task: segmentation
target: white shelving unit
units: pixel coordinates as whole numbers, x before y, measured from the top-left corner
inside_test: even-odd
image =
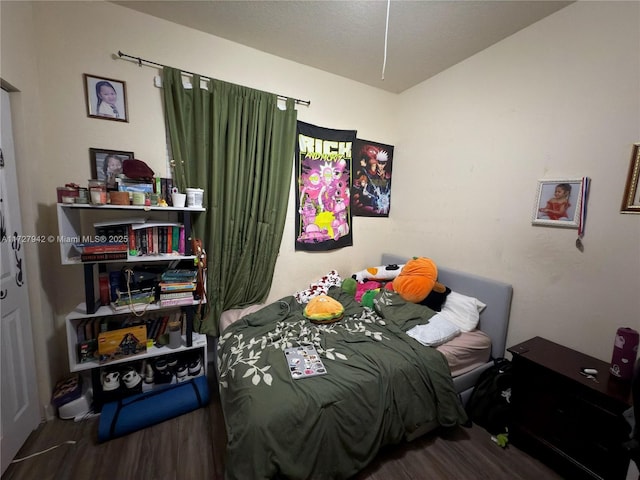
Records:
[[[153,346],[147,349],[145,353],[129,356],[118,360],[111,361],[107,363],[101,363],[96,361],[80,362],[76,346],[78,344],[77,333],[77,329],[78,325],[83,319],[105,317],[120,315],[126,315],[128,312],[114,312],[112,308],[108,306],[100,306],[97,311],[92,314],[83,313],[86,311],[85,303],[80,303],[77,308],[66,316],[66,331],[68,350],[68,355],[70,372],[79,372],[109,365],[116,365],[169,354],[174,354],[190,350],[203,348],[203,362],[206,367],[207,363],[207,342],[206,335],[200,334],[192,331],[191,346],[187,346],[187,340],[186,335],[182,335],[182,341],[180,347],[173,349],[166,347],[157,347]],[[146,312],[150,313],[164,311],[175,310],[179,307],[161,307],[152,304],[147,307]],[[197,306],[199,301],[194,301],[193,305]]]
[[[109,306],[101,306],[94,301],[98,287],[96,282],[97,268],[98,264],[163,262],[167,264],[167,268],[172,268],[181,261],[196,258],[191,253],[191,214],[207,211],[203,208],[148,207],[142,206],[71,204],[58,203],[57,207],[58,223],[58,242],[60,246],[61,263],[65,265],[83,265],[85,277],[85,302],[81,303],[65,317],[69,367],[71,372],[84,372],[91,371],[94,387],[94,400],[99,385],[100,371],[106,367],[110,368],[129,363],[135,363],[167,355],[177,356],[193,351],[198,353],[202,361],[202,367],[205,373],[207,365],[207,336],[193,332],[193,316],[199,302],[195,299],[192,305],[162,307],[156,304],[148,304],[145,309],[145,315],[168,313],[180,309],[187,313],[186,335],[182,335],[181,347],[171,349],[167,346],[148,346],[145,352],[106,362],[92,361],[81,362],[78,353],[78,328],[84,319],[95,319],[103,317],[124,318],[129,313],[125,311],[116,311]],[[131,218],[168,222],[180,221],[184,225],[185,233],[185,255],[169,254],[134,256],[128,255],[128,259],[96,262],[82,262],[73,246],[77,243],[84,243],[96,240],[94,222],[106,219],[127,224]]]
[[[57,203],[58,229],[59,233],[57,240],[60,247],[61,263],[65,265],[83,264],[74,253],[73,244],[85,242],[89,239],[95,239],[95,235],[90,222],[98,214],[102,216],[108,215],[114,218],[127,214],[129,219],[133,215],[138,218],[169,221],[176,215],[194,212],[205,212],[204,208],[187,207],[183,208],[169,207],[152,207],[117,205],[66,204]],[[148,262],[193,259],[193,255],[188,254],[183,256],[170,254],[161,254],[145,256],[129,256],[128,262]],[[123,260],[115,260],[110,263],[123,262]]]

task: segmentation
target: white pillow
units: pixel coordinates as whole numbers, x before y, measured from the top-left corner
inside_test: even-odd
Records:
[[[438,346],[452,339],[461,333],[460,329],[449,320],[450,313],[440,312],[430,318],[428,324],[418,325],[407,331],[407,334],[422,344],[428,346]]]
[[[452,291],[447,297],[441,311],[451,313],[450,321],[456,325],[463,332],[471,331],[477,327],[479,320],[479,314],[487,305],[476,298],[468,296]]]

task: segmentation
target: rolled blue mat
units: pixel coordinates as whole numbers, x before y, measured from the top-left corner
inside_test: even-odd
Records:
[[[125,435],[130,433],[178,416],[206,405],[209,401],[209,392],[207,379],[204,375],[189,380],[145,393],[127,397],[117,401],[107,403],[103,406],[98,427],[98,441],[102,442]]]

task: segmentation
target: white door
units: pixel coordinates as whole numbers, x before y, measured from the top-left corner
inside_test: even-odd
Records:
[[[0,106],[1,110],[0,127],[0,262],[0,310],[1,314],[0,335],[0,387],[1,413],[0,434],[1,468],[2,474],[31,432],[36,428],[40,421],[30,311],[26,280],[24,244],[16,240],[23,236],[17,187],[16,162],[13,143],[9,94],[1,89]]]

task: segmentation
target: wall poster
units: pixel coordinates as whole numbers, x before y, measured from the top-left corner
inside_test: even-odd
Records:
[[[354,146],[354,173],[351,188],[351,204],[353,216],[382,217],[388,217],[390,209],[392,166],[394,146],[364,140],[356,139]]]
[[[356,134],[356,130],[337,130],[324,128],[298,121],[295,164],[297,181],[295,250],[310,251],[327,251],[353,245],[352,237],[350,196],[352,153]]]

